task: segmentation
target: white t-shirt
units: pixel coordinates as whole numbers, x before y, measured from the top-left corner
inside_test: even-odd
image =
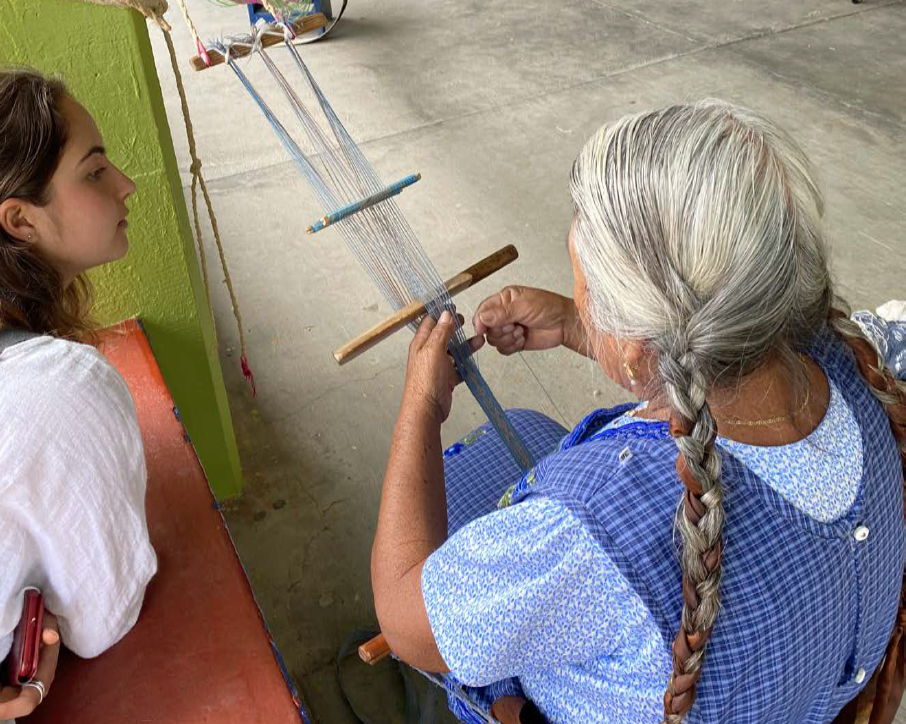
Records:
[[[58,616],[63,644],[81,657],[95,657],[119,641],[137,621],[147,584],[157,570],[157,559],[149,540],[145,513],[146,465],[133,401],[124,380],[94,347],[41,336],[12,346],[0,353],[0,660],[5,658],[11,646],[13,632],[21,614],[25,587],[34,586],[43,592],[47,609]]]

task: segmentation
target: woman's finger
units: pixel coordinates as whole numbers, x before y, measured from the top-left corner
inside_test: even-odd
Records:
[[[45,610],[43,618],[42,644],[47,646],[58,644],[60,641],[59,627],[57,619],[53,614]]]
[[[24,718],[31,714],[37,707],[40,701],[40,693],[33,687],[22,687],[15,696],[15,698],[9,699],[0,704],[0,720]],[[3,688],[2,696],[0,696],[0,701],[10,696],[17,690],[13,687]]]
[[[50,644],[46,642],[40,652],[38,665],[35,678],[44,685],[45,692],[45,696],[49,695],[52,685],[54,681],[61,647],[58,634],[56,643]],[[52,633],[58,631],[56,624],[56,619],[50,614],[46,614],[44,628],[46,633],[49,629]]]
[[[52,613],[45,611],[43,618],[42,645],[39,656],[39,661],[35,679],[43,684],[45,696],[49,695],[50,689],[54,680],[60,651],[60,643],[59,628],[57,619]],[[0,720],[23,718],[28,716],[37,708],[41,701],[41,695],[35,687],[24,686],[17,689],[13,687],[4,688],[0,694]]]
[[[509,322],[507,304],[512,296],[508,287],[482,301],[479,305],[473,317],[473,323],[476,333],[483,334],[491,327],[500,326]]]
[[[476,334],[483,334],[489,337],[498,337],[504,335],[513,333],[515,326],[513,325],[503,325],[505,326],[486,327],[480,333],[476,327]]]
[[[429,339],[430,343],[439,346],[445,350],[456,329],[453,316],[448,310],[444,310],[441,314],[435,327],[431,330]]]
[[[451,369],[450,373],[450,377],[452,380],[452,388],[454,388],[462,382],[463,380],[453,360],[452,355],[448,355],[450,359]]]
[[[500,354],[507,356],[524,350],[525,345],[524,340],[511,340],[503,344],[497,346],[496,348]]]
[[[519,324],[509,324],[499,327],[494,327],[487,330],[486,334],[490,336],[496,336],[513,335],[524,336],[526,332],[525,327]]]
[[[516,345],[520,340],[524,340],[523,337],[510,333],[511,334],[496,336],[488,336],[488,343],[497,348],[504,347],[511,347]]]
[[[478,307],[473,319],[473,324],[477,333],[483,333],[487,328],[516,323],[532,317],[533,313],[537,311],[537,295],[532,293],[539,291],[519,286],[512,285],[503,288],[500,292],[485,300]]]
[[[524,347],[523,343],[518,345],[514,345],[504,348],[498,348],[498,353],[504,356],[509,356],[523,351]]]
[[[490,320],[494,320],[495,316],[493,310],[497,303],[496,295],[483,301],[479,306],[473,316],[472,323],[476,334],[485,334],[494,326]]]
[[[496,342],[501,342],[506,339],[515,339],[516,335],[512,332],[502,332],[497,329],[490,329],[487,334],[488,341],[492,344]]]
[[[431,333],[435,327],[435,323],[433,319],[430,315],[425,315],[419,325],[412,342],[410,345],[410,349],[415,350],[421,349],[430,337]]]

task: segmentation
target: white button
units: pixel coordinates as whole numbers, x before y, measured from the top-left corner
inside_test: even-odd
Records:
[[[864,668],[860,668],[856,673],[853,681],[857,684],[861,684],[865,680],[866,676],[866,672]]]
[[[868,538],[869,534],[869,529],[865,526],[860,526],[855,529],[854,534],[854,538],[858,541],[864,541]]]

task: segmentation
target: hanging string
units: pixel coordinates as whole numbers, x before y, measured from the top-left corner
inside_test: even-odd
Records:
[[[184,0],[177,0],[180,9],[185,22],[195,42],[196,50],[203,59],[206,65],[210,65],[210,60],[204,45],[200,39],[194,24],[191,18]],[[176,68],[175,63],[173,68]]]
[[[195,137],[186,95],[171,36],[168,31],[163,31],[175,78],[188,140],[188,148],[191,160],[190,171],[192,175],[191,200],[196,239],[201,263],[207,304],[213,319],[213,309],[210,296],[210,282],[199,218],[197,199],[197,187],[200,186],[206,207],[231,304],[231,308],[236,321],[240,348],[240,364],[243,375],[251,385],[254,397],[257,393],[254,376],[248,362],[246,343],[242,319],[227,262],[216,216],[201,168],[202,164],[197,154]]]

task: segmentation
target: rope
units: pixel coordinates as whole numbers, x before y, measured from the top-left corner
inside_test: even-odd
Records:
[[[204,60],[206,65],[210,65],[210,61],[204,45],[201,41],[194,24],[190,16],[184,0],[176,0],[179,6],[185,22],[195,42],[198,53]],[[177,64],[173,60],[173,67],[178,76]],[[176,56],[171,54],[171,61]]]
[[[185,125],[189,152],[191,160],[190,171],[192,175],[191,196],[195,235],[201,263],[207,304],[213,319],[213,311],[210,295],[210,283],[198,212],[197,195],[197,187],[200,186],[205,203],[231,304],[232,311],[236,321],[239,339],[241,368],[244,376],[252,386],[253,396],[256,396],[256,387],[253,374],[248,364],[246,344],[242,319],[227,262],[217,220],[203,174],[201,170],[202,164],[197,154],[195,137],[186,95],[175,51],[170,33],[163,31],[175,79]],[[182,0],[178,2],[183,5]]]

